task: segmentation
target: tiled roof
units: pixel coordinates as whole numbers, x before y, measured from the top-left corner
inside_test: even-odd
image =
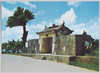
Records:
[[[64,26],[64,21],[63,24],[59,25],[59,26],[54,24],[50,27],[47,28],[46,25],[44,30],[40,32],[35,32],[38,34],[46,32],[49,32],[53,30],[53,31],[58,30],[63,27],[67,29],[71,32],[74,32],[68,28]]]

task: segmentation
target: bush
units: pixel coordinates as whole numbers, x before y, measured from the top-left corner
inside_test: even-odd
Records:
[[[85,46],[85,55],[88,56],[92,56],[99,57],[99,40],[97,39],[95,40],[93,40],[92,44],[91,42],[91,47],[87,49]]]
[[[2,46],[2,53],[15,53],[17,51],[19,51],[19,49],[22,50],[22,41],[16,40],[18,41],[11,40],[13,41],[8,41],[8,43],[3,43]],[[3,49],[7,50],[5,51],[7,52],[3,52]],[[20,52],[18,52],[18,53],[19,53]]]
[[[90,56],[99,57],[99,48],[96,49],[90,52],[92,53],[88,54],[88,53],[84,55],[86,56]]]

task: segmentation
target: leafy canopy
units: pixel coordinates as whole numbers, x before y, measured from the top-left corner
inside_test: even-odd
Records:
[[[34,19],[34,17],[33,12],[32,12],[28,10],[23,8],[17,7],[17,9],[14,13],[13,16],[8,17],[7,24],[6,26],[11,28],[15,26],[25,26],[28,21],[32,19]]]

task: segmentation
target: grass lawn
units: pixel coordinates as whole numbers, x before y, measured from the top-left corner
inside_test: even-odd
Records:
[[[15,53],[2,53],[4,54],[11,55],[15,55]]]
[[[99,65],[86,64],[85,63],[77,62],[72,62],[72,61],[68,63],[71,65],[77,66],[81,67],[93,70],[99,71]]]

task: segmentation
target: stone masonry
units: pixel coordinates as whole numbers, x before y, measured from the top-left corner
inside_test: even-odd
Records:
[[[38,39],[32,39],[34,40],[29,40],[28,43],[27,53],[39,53],[39,45],[38,41],[39,43]]]

